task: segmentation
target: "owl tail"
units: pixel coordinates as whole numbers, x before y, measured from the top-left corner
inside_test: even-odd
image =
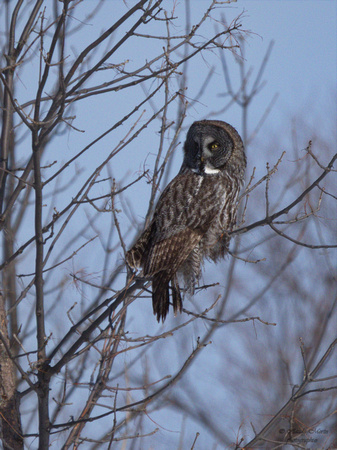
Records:
[[[174,312],[175,316],[179,310],[180,313],[182,310],[182,301],[179,286],[177,280],[175,276],[171,279],[171,275],[164,271],[161,271],[153,276],[152,283],[152,293],[153,311],[157,318],[158,322],[161,320],[164,321],[169,310],[169,283],[171,280],[172,295],[172,299]]]

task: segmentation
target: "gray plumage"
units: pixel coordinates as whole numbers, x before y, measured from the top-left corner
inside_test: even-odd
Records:
[[[236,220],[238,194],[243,181],[246,164],[246,158],[242,141],[236,130],[229,124],[216,120],[204,120],[193,123],[188,132],[184,148],[184,159],[179,173],[166,187],[159,199],[151,222],[126,256],[127,263],[133,268],[142,267],[144,277],[152,277],[152,290],[153,310],[158,320],[165,320],[169,307],[169,287],[171,283],[171,294],[174,312],[182,311],[182,301],[177,276],[178,272],[183,276],[185,288],[192,292],[200,276],[201,264],[204,258],[216,261],[224,257],[228,250],[229,240],[228,231],[232,230]]]

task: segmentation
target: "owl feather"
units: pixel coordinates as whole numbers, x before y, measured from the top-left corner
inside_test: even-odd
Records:
[[[152,278],[152,293],[153,311],[158,320],[164,321],[169,310],[170,300],[170,289],[174,313],[183,311],[180,289],[176,275],[181,272],[185,283],[185,288],[193,292],[194,286],[199,279],[201,262],[206,258],[216,261],[224,257],[228,250],[229,240],[229,233],[235,224],[237,208],[237,198],[242,182],[246,165],[246,159],[241,138],[235,129],[225,122],[204,120],[193,124],[188,133],[184,148],[184,160],[180,171],[165,189],[159,199],[151,222],[125,257],[127,262],[133,268],[143,267],[143,277]]]

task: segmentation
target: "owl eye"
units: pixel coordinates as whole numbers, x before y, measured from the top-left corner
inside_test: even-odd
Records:
[[[209,144],[209,148],[210,150],[214,150],[218,148],[220,145],[218,142],[215,141]]]

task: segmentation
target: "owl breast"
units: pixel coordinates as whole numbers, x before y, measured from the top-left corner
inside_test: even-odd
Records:
[[[238,195],[241,185],[241,181],[235,177],[231,176],[227,173],[221,173],[216,177],[218,178],[217,183],[214,183],[214,175],[212,178],[212,186],[216,185],[217,187],[215,194],[214,203],[218,208],[218,212],[212,222],[211,222],[207,231],[201,240],[199,245],[200,249],[199,250],[201,258],[205,257],[214,261],[224,257],[225,254],[228,250],[229,240],[228,232],[231,231],[236,222],[237,200]]]
[[[231,231],[236,222],[237,198],[242,183],[241,178],[222,172],[215,175],[208,175],[200,177],[193,175],[198,178],[197,187],[198,195],[194,200],[193,208],[195,220],[207,223],[203,236],[196,246],[191,252],[186,260],[179,269],[179,274],[183,277],[185,288],[193,295],[195,285],[199,280],[201,272],[201,263],[205,258],[216,262],[225,256],[228,250],[230,238],[227,232]],[[212,220],[207,220],[207,218],[212,217]],[[196,198],[203,199],[200,202]]]

